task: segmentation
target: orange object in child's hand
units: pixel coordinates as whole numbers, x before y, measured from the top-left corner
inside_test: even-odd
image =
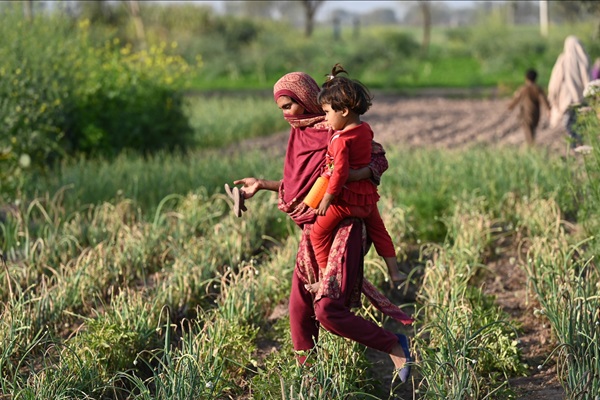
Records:
[[[329,179],[325,177],[320,176],[316,181],[311,189],[303,201],[306,204],[310,207],[314,209],[318,208],[318,207],[326,192],[328,185]]]

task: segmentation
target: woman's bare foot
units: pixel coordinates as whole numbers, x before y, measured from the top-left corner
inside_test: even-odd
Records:
[[[305,284],[305,287],[308,292],[313,293],[317,293],[320,287],[320,283],[319,281],[311,284]]]

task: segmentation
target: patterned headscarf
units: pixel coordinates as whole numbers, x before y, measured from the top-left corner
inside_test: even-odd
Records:
[[[281,96],[287,96],[291,98],[301,106],[305,110],[305,114],[293,116],[284,116],[293,128],[311,126],[324,120],[324,113],[321,107],[317,102],[317,96],[320,90],[318,84],[308,74],[301,72],[294,72],[286,74],[275,83],[273,91],[275,102]]]

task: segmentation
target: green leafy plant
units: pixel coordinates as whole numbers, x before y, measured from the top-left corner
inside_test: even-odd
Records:
[[[185,88],[185,78],[192,69],[181,57],[169,53],[170,47],[164,43],[136,52],[116,39],[106,38],[103,46],[97,46],[89,37],[89,20],[74,24],[59,15],[45,16],[26,24],[16,12],[8,10],[1,15],[0,33],[5,39],[0,48],[0,118],[6,126],[0,134],[1,193],[14,197],[23,184],[22,171],[28,169],[44,169],[48,164],[61,159],[66,155],[79,153],[112,156],[125,148],[143,151],[183,148],[189,143],[192,131],[184,114],[184,98],[181,89]]]

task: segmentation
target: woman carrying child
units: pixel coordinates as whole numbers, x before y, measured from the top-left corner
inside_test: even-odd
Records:
[[[302,231],[292,281],[289,302],[290,325],[292,342],[301,364],[306,363],[308,354],[315,348],[319,335],[319,327],[372,348],[389,354],[401,380],[407,380],[410,372],[410,356],[407,336],[395,334],[353,313],[350,307],[359,307],[361,294],[365,295],[373,305],[385,314],[404,324],[411,324],[413,320],[384,296],[363,277],[363,265],[366,243],[362,222],[352,217],[341,222],[333,239],[332,248],[327,274],[333,278],[320,286],[319,293],[313,295],[304,286],[316,282],[320,273],[309,236],[316,217],[312,209],[302,202],[320,174],[328,143],[328,128],[324,121],[324,113],[317,101],[320,86],[308,75],[301,72],[292,72],[279,79],[274,86],[274,99],[291,127],[284,163],[283,179],[275,181],[249,177],[233,182],[244,186],[241,191],[246,200],[261,190],[277,191],[279,195],[278,207],[292,218]],[[377,183],[381,175],[388,167],[381,145],[374,144],[370,166],[350,173],[350,179],[374,179]]]

